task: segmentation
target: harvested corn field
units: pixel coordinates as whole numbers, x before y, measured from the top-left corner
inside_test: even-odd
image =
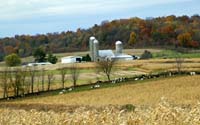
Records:
[[[100,89],[90,91],[70,93],[61,95],[31,98],[20,100],[15,100],[7,102],[2,102],[0,105],[0,123],[9,125],[16,124],[33,124],[42,125],[57,124],[55,125],[64,124],[113,124],[115,125],[120,124],[146,125],[147,122],[150,125],[200,125],[200,97],[199,93],[200,87],[200,81],[199,83],[200,76],[196,75],[197,76],[188,76],[176,77],[145,82],[134,84],[123,85],[115,87]]]
[[[22,110],[24,109],[17,110],[6,108],[8,109],[0,109],[0,123],[5,125],[20,124],[33,125],[31,124],[44,125],[61,125],[65,124],[76,125],[84,124],[91,125],[107,124],[116,125],[146,125],[147,122],[150,125],[200,125],[200,103],[192,106],[176,106],[168,102],[166,99],[162,98],[160,102],[154,107],[135,107],[131,105],[119,106],[104,106],[100,108],[84,106],[82,106],[65,110],[58,112],[52,110],[46,111],[39,111],[34,109],[28,110]],[[130,108],[131,106],[134,108]]]

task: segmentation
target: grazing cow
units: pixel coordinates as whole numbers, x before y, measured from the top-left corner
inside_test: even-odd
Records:
[[[140,79],[138,78],[133,79],[136,81]]]
[[[112,83],[115,84],[117,82],[114,80],[112,80]]]
[[[93,86],[91,86],[91,89],[100,88],[100,86],[101,85],[97,84]]]
[[[190,72],[190,75],[196,75],[196,72]]]
[[[68,91],[72,91],[73,89],[74,88],[69,88]]]
[[[170,78],[172,75],[172,73],[170,71],[169,74]]]
[[[64,93],[67,91],[64,89],[61,91]]]
[[[60,93],[59,91],[59,95],[62,95],[63,94],[62,90]]]

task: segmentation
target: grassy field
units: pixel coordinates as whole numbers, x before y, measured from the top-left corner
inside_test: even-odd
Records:
[[[181,76],[164,79],[160,79],[153,81],[149,81],[136,84],[128,84],[115,87],[99,89],[95,90],[71,93],[60,95],[40,97],[5,102],[0,104],[0,124],[40,124],[38,125],[46,124],[90,124],[88,125],[97,124],[123,124],[144,125],[147,123],[150,125],[156,125],[154,124],[164,125],[168,124],[173,125],[200,125],[200,107],[199,103],[200,97],[200,84],[199,82],[200,76]]]
[[[177,70],[176,66],[175,59],[151,59],[149,60],[137,60],[121,62],[117,62],[113,71],[111,75],[111,79],[113,79],[123,77],[131,77],[137,75],[155,72],[160,72],[173,70]],[[79,63],[78,66],[80,70],[80,75],[77,83],[78,85],[85,84],[94,83],[98,80],[104,81],[107,80],[105,75],[102,73],[96,73],[96,64],[94,63]],[[43,69],[50,70],[52,70],[47,72],[53,72],[54,76],[54,80],[53,80],[51,88],[55,89],[61,87],[61,76],[58,70],[57,69],[64,67],[70,67],[70,64],[57,64],[55,65],[38,66],[34,68],[38,70],[45,68]],[[192,59],[185,59],[182,68],[182,70],[191,71],[199,71],[200,69],[200,59],[198,58],[194,58]],[[68,70],[67,76],[66,74],[67,80],[64,86],[68,87],[72,86],[72,82],[69,71]],[[41,88],[41,77],[37,77],[40,75],[38,74],[36,78],[35,89],[37,92],[38,88],[38,83],[40,88]],[[45,76],[46,81],[45,86],[47,86],[47,76]],[[2,93],[2,91],[0,88],[0,93]],[[3,94],[0,94],[1,98]],[[3,68],[0,69],[3,70]]]
[[[161,50],[163,51],[154,52],[153,54],[153,58],[174,58],[178,57],[187,58],[200,58],[200,54],[198,53],[182,53],[170,50]]]

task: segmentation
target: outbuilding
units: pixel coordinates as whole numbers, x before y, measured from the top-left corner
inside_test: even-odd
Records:
[[[61,63],[74,63],[81,62],[82,61],[82,57],[80,56],[69,56],[61,58]]]
[[[40,62],[38,63],[28,63],[27,66],[36,66],[49,65],[53,63],[48,62]]]

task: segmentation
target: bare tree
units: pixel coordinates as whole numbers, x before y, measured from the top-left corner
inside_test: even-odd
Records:
[[[35,92],[34,91],[34,84],[36,71],[34,68],[29,68],[29,72],[31,83],[31,93]]]
[[[73,83],[73,87],[74,87],[78,84],[77,83],[80,73],[80,71],[76,63],[75,63],[71,64],[71,66],[69,68],[70,72],[70,76]]]
[[[100,82],[100,72],[99,68],[96,68],[95,72],[96,76],[97,83],[99,80]]]
[[[10,89],[14,89],[13,90],[15,93],[15,89],[14,86],[13,88],[14,84],[13,72],[11,68],[8,72],[9,86]]]
[[[182,65],[184,62],[184,58],[183,58],[179,56],[178,55],[175,59],[176,66],[178,73],[182,73],[181,72],[183,66]]]
[[[67,69],[68,68],[63,67],[65,68],[61,68],[60,70],[61,80],[62,84],[62,88],[66,87],[65,86],[66,79]]]
[[[41,71],[41,75],[42,83],[42,91],[44,91],[44,87],[45,77],[45,70],[44,67]]]
[[[104,73],[106,76],[109,82],[110,80],[111,82],[110,76],[113,68],[115,64],[116,60],[112,60],[106,59],[107,60],[103,60],[96,62],[97,64],[97,70],[98,70]]]
[[[30,93],[31,83],[31,79],[29,75],[29,70],[26,70],[26,77],[27,77],[24,84],[25,84],[24,88],[24,92],[28,94]]]
[[[26,84],[27,71],[27,69],[26,68],[24,69],[22,69],[21,74],[21,82],[22,86],[21,91],[23,95],[25,94],[26,86],[27,82]]]
[[[0,84],[3,90],[3,98],[7,98],[8,96],[8,74],[9,72],[7,68],[5,69],[1,72],[1,84]]]
[[[54,75],[53,72],[48,72],[47,76],[48,80],[48,84],[47,91],[49,91],[51,89],[51,85],[54,79]]]
[[[41,72],[43,71],[39,70],[37,72],[37,77],[36,75],[37,80],[36,78],[37,82],[37,92],[41,91],[40,90],[41,75],[42,73]]]
[[[21,74],[21,69],[17,69],[19,68],[15,69],[16,70],[12,71],[10,78],[10,82],[11,81],[14,93],[14,96],[19,96],[22,85],[21,82],[21,77],[22,79]]]

